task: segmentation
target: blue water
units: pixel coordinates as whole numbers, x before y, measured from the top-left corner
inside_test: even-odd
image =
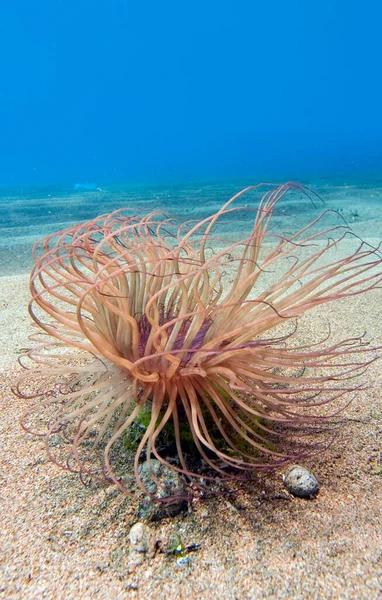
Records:
[[[382,176],[381,61],[380,30],[382,3],[374,0],[361,4],[344,0],[255,2],[251,0],[195,0],[191,3],[176,0],[136,2],[129,0],[19,0],[3,3],[0,22],[1,81],[0,98],[0,185],[54,185],[62,181],[68,188],[77,183],[179,182],[230,179],[313,180],[320,177],[339,177],[343,183],[351,174],[362,180],[365,175]]]
[[[219,0],[184,2],[175,1],[67,0],[63,2],[19,0],[3,3],[0,24],[1,77],[0,106],[0,274],[27,272],[31,266],[30,251],[33,241],[50,232],[124,206],[162,208],[198,217],[216,208],[242,186],[259,182],[297,180],[310,184],[333,207],[342,208],[356,225],[371,223],[381,201],[379,191],[382,180],[381,55],[380,43],[381,3],[373,0],[364,4],[339,0],[310,3],[302,0],[265,2]]]

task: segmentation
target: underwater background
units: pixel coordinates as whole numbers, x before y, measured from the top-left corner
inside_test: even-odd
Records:
[[[260,475],[233,494],[190,503],[188,513],[151,525],[143,564],[134,566],[131,561],[132,529],[139,515],[137,505],[113,489],[88,485],[56,468],[46,457],[43,441],[22,431],[18,420],[31,403],[14,395],[21,370],[18,360],[38,339],[28,309],[33,243],[46,235],[123,207],[143,212],[159,209],[182,220],[198,220],[218,210],[229,198],[248,185],[300,181],[312,190],[311,198],[289,193],[278,205],[268,231],[291,235],[327,209],[322,225],[349,225],[354,233],[332,248],[335,259],[357,251],[379,249],[382,238],[382,85],[381,0],[191,0],[3,0],[0,12],[0,491],[0,597],[24,600],[47,598],[177,600],[184,598],[203,600],[252,598],[380,600],[381,596],[381,538],[379,498],[382,490],[381,361],[374,360],[382,348],[382,306],[379,289],[318,307],[300,320],[294,348],[351,347],[354,342],[376,349],[367,371],[349,384],[351,404],[341,418],[340,439],[306,465],[320,483],[317,499],[290,498],[280,472],[266,478]],[[248,193],[238,201],[246,210],[223,216],[220,232],[228,238],[244,238],[252,228],[260,194]],[[264,269],[264,279],[276,281],[296,259],[286,255],[281,269]],[[41,378],[32,374],[25,393],[40,401]],[[311,363],[302,363],[298,377],[311,373]],[[317,252],[314,239],[308,251]]]
[[[16,0],[3,6],[0,21],[1,81],[0,100],[0,275],[13,275],[30,271],[32,243],[47,234],[123,206],[171,211],[185,218],[199,218],[213,211],[242,187],[264,181],[281,183],[290,179],[304,182],[321,195],[329,207],[339,210],[360,236],[381,237],[377,224],[382,204],[382,126],[380,99],[382,94],[380,32],[382,9],[379,2],[350,3],[339,0],[319,2],[195,1],[191,3],[117,0],[35,0]]]

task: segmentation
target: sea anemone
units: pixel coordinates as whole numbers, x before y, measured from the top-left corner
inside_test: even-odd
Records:
[[[271,217],[283,218],[278,204],[290,190],[314,199],[308,190],[295,182],[279,186],[268,186],[256,209],[235,205],[238,197],[261,186],[251,186],[237,193],[215,213],[199,222],[182,223],[158,210],[143,215],[123,209],[69,228],[37,242],[33,251],[35,263],[31,276],[30,314],[43,341],[27,355],[38,368],[29,369],[18,384],[17,394],[34,399],[33,405],[22,418],[23,428],[44,437],[49,457],[62,468],[115,484],[124,494],[150,493],[142,479],[140,465],[146,459],[152,478],[160,485],[149,465],[154,458],[186,477],[193,488],[279,466],[319,451],[328,442],[320,439],[324,423],[332,422],[360,386],[356,379],[379,354],[379,349],[366,344],[362,335],[333,343],[329,324],[320,339],[304,341],[299,334],[299,319],[310,308],[376,288],[382,279],[380,251],[357,239],[344,222],[322,228],[321,222],[335,211],[325,210],[313,222],[290,235],[271,232]],[[251,223],[245,239],[224,241],[217,234],[219,224],[232,229],[231,215],[242,216],[241,227]],[[349,238],[357,242],[351,252],[340,253]]]

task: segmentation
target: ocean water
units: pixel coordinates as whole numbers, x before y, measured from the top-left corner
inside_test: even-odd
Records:
[[[217,211],[223,203],[246,186],[260,182],[246,180],[229,182],[198,182],[174,184],[154,184],[97,186],[93,184],[74,184],[69,187],[0,188],[0,276],[16,275],[29,272],[33,264],[31,251],[34,243],[39,239],[77,223],[86,221],[121,208],[128,208],[133,211],[148,212],[159,209],[172,216],[176,216],[180,221],[199,220]],[[380,181],[339,182],[334,180],[304,182],[320,199],[313,195],[311,201],[292,191],[280,204],[280,210],[274,217],[273,230],[279,234],[296,230],[297,223],[301,226],[309,222],[325,209],[333,209],[332,224],[345,221],[359,237],[376,241],[382,238],[382,185]],[[235,205],[247,208],[226,218],[220,233],[225,238],[234,240],[243,238],[250,230],[261,194],[257,192],[248,192],[237,201]]]

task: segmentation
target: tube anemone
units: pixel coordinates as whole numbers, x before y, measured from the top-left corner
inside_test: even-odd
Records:
[[[382,278],[380,251],[355,238],[345,223],[322,228],[328,209],[308,225],[288,237],[271,233],[270,222],[284,196],[291,190],[310,197],[307,189],[295,182],[269,188],[262,197],[246,237],[224,243],[215,233],[230,214],[251,217],[251,209],[236,205],[242,195],[261,186],[250,186],[229,199],[217,212],[199,222],[180,223],[158,211],[143,215],[121,210],[72,227],[37,242],[33,251],[35,263],[31,276],[30,314],[44,339],[27,355],[37,366],[40,387],[31,394],[26,390],[31,377],[36,381],[36,370],[28,371],[18,384],[17,394],[36,400],[22,419],[23,428],[44,437],[49,457],[63,468],[115,484],[124,494],[135,494],[138,485],[149,496],[139,470],[140,461],[156,459],[187,477],[195,487],[215,478],[226,479],[284,464],[320,450],[322,425],[339,413],[360,386],[355,378],[379,355],[379,348],[370,348],[360,336],[334,343],[329,333],[307,345],[299,340],[298,320],[306,311],[325,303],[377,288]],[[352,236],[357,248],[343,254],[340,250]],[[36,418],[43,420],[42,430],[35,429]],[[195,451],[201,462],[195,462]]]

